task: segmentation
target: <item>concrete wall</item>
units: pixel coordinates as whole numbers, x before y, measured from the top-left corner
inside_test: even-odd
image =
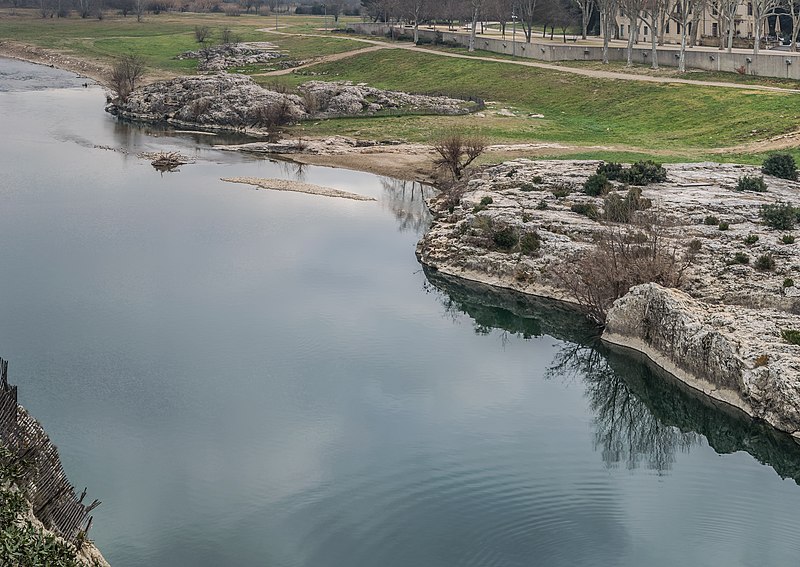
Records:
[[[770,77],[788,78],[800,80],[800,54],[785,52],[763,52],[757,56],[749,53],[694,49],[686,49],[686,68],[713,71],[735,72],[742,67],[746,74]],[[476,49],[547,62],[577,60],[602,61],[602,47],[549,42],[524,43],[524,36],[520,31],[517,35],[518,40],[476,37]],[[420,38],[453,43],[468,47],[469,33],[419,29]],[[382,35],[390,33],[390,26],[380,23],[356,23],[347,25],[357,32],[367,35]],[[678,67],[678,52],[676,48],[658,47],[658,66]],[[634,63],[649,64],[651,59],[650,45],[641,44],[633,50]],[[627,61],[627,53],[625,47],[609,47],[609,61]],[[413,30],[399,26],[393,26],[395,34],[413,36]]]

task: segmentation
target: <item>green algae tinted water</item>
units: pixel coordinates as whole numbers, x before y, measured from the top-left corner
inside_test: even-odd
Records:
[[[277,567],[444,566],[789,566],[800,558],[800,453],[789,439],[712,408],[647,371],[637,361],[599,348],[579,318],[548,303],[530,301],[426,274],[414,259],[414,245],[426,225],[422,188],[356,172],[287,165],[211,150],[208,136],[182,136],[118,123],[102,112],[103,92],[66,73],[3,60],[0,70],[0,355],[7,357],[23,403],[46,426],[75,485],[102,500],[91,535],[113,566],[273,566]],[[266,191],[219,181],[232,176],[287,177],[373,196],[375,203]],[[176,173],[159,173],[136,154],[164,149],[181,151],[197,160]]]

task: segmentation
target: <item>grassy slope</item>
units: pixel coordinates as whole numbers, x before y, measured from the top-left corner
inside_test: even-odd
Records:
[[[401,118],[387,128],[385,120],[336,120],[320,124],[315,131],[359,132],[398,131],[406,137],[419,140],[427,139],[453,126],[470,131],[480,131],[494,141],[538,140],[597,145],[623,145],[655,150],[703,149],[752,141],[754,129],[759,139],[797,129],[800,116],[795,114],[800,95],[792,94],[756,92],[678,84],[656,84],[594,79],[534,68],[526,68],[505,64],[445,58],[427,54],[386,50],[313,67],[313,72],[323,77],[292,77],[294,83],[310,78],[341,79],[366,82],[377,87],[427,93],[474,95],[512,107],[521,113],[517,118],[489,118],[463,117],[445,120],[440,117]],[[542,113],[545,119],[528,118],[527,113]]]
[[[103,20],[74,18],[58,19],[37,19],[31,11],[27,17],[0,16],[0,40],[15,40],[47,48],[62,50],[81,57],[109,60],[124,54],[139,54],[146,58],[148,66],[174,74],[195,72],[196,61],[178,61],[173,58],[183,52],[200,48],[194,38],[194,26],[207,26],[213,31],[212,41],[219,38],[220,32],[225,27],[229,28],[243,41],[271,41],[287,51],[290,58],[299,59],[357,49],[363,44],[342,38],[304,38],[280,36],[257,31],[262,28],[274,27],[274,18],[252,15],[243,15],[239,17],[227,17],[223,15],[176,13],[146,16],[143,22],[137,22],[135,16],[123,17],[111,14]],[[322,27],[322,17],[292,17],[292,21],[302,28]]]
[[[312,67],[306,74],[257,78],[264,83],[282,82],[293,86],[311,79],[363,81],[378,87],[424,93],[440,93],[461,96],[475,95],[516,111],[515,118],[494,115],[451,117],[422,116],[344,119],[305,123],[297,128],[309,135],[343,134],[375,139],[400,138],[427,143],[454,129],[484,136],[492,142],[552,142],[606,147],[565,154],[571,157],[602,157],[620,159],[647,157],[673,161],[720,159],[754,162],[762,158],[753,154],[710,154],[709,148],[728,147],[774,136],[800,127],[799,95],[761,92],[677,84],[659,84],[593,79],[555,71],[396,50],[384,50]],[[11,39],[72,52],[78,56],[108,60],[127,52],[144,55],[151,67],[173,74],[194,72],[195,61],[176,61],[173,56],[197,47],[193,32],[195,25],[207,25],[218,35],[222,27],[229,27],[244,40],[271,40],[287,51],[290,58],[300,59],[357,49],[366,45],[343,37],[290,37],[257,30],[274,28],[274,18],[246,14],[236,18],[205,14],[165,14],[147,17],[139,24],[134,17],[109,16],[103,21],[87,19],[39,19],[31,11],[28,17],[13,17],[0,13],[0,39]],[[322,17],[280,15],[280,29],[308,33],[323,26]],[[531,118],[529,114],[543,114],[545,118]],[[563,151],[552,151],[553,155],[565,155]]]

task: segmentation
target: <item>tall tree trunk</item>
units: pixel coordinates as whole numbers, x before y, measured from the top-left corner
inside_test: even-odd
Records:
[[[657,71],[658,67],[657,33],[661,9],[654,9],[651,14],[651,19],[650,23],[651,27],[651,68]]]
[[[610,32],[608,8],[605,8],[601,8],[601,25],[603,38],[602,61],[603,64],[609,64],[609,34]]]
[[[686,69],[685,64],[685,55],[687,43],[687,27],[684,22],[681,28],[681,43],[679,55],[679,64],[678,69],[680,73],[684,73]]]
[[[469,40],[468,52],[475,52],[475,43],[477,23],[478,13],[478,9],[477,5],[473,5],[473,10],[471,28]]]

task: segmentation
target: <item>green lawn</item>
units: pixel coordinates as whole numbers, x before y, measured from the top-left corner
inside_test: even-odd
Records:
[[[307,135],[341,134],[374,139],[394,138],[427,143],[455,130],[484,137],[491,142],[554,142],[579,146],[603,146],[599,149],[571,151],[569,157],[630,156],[626,160],[651,157],[665,161],[693,161],[705,159],[756,162],[764,157],[735,151],[724,155],[711,152],[711,148],[732,147],[800,129],[800,94],[753,91],[672,83],[664,84],[589,78],[565,72],[463,58],[452,58],[405,50],[386,49],[319,65],[287,76],[255,78],[264,85],[283,84],[292,87],[309,80],[350,80],[388,89],[463,97],[476,96],[490,102],[482,116],[417,116],[354,118],[306,122],[295,128]],[[109,13],[105,19],[40,19],[30,10],[27,17],[9,15],[7,11],[0,11],[0,40],[10,39],[70,52],[76,56],[109,61],[122,54],[137,53],[145,57],[149,66],[164,75],[194,72],[196,62],[174,60],[176,54],[199,47],[194,38],[194,26],[205,25],[218,37],[226,26],[243,40],[271,41],[287,52],[288,58],[301,60],[358,49],[367,45],[344,36],[287,36],[269,32],[275,28],[274,16],[173,13],[146,16],[143,22]],[[278,16],[280,31],[289,29],[312,35],[324,25],[322,16],[291,16],[283,14]],[[720,79],[716,75],[691,73],[689,77]],[[735,81],[754,81],[755,77],[727,76]],[[500,109],[510,109],[514,116],[496,114]],[[779,79],[769,83],[790,86]],[[244,71],[254,73],[262,70],[255,67]],[[552,155],[564,155],[563,151],[553,151]]]
[[[348,119],[325,121],[307,129],[312,132],[386,136],[387,129],[401,137],[419,141],[428,140],[453,127],[483,134],[493,141],[551,141],[589,145],[613,145],[655,150],[701,149],[740,144],[795,130],[800,124],[800,95],[678,84],[662,84],[596,79],[542,69],[522,67],[501,63],[445,58],[429,54],[395,50],[382,50],[335,62],[313,66],[310,76],[294,76],[282,80],[292,85],[311,79],[346,80],[368,83],[376,87],[422,93],[436,93],[463,96],[474,95],[517,110],[518,117],[423,117],[396,119]],[[527,117],[529,113],[543,114],[543,119]]]

